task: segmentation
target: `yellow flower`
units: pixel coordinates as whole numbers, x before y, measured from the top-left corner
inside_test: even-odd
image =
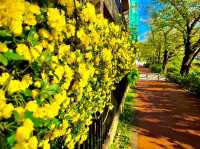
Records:
[[[34,4],[30,4],[29,7],[29,11],[34,14],[38,15],[42,12],[40,12],[40,7],[38,5]]]
[[[66,30],[65,31],[67,38],[69,38],[75,35],[75,25],[74,24],[70,24],[74,22],[70,22],[67,24],[66,25]]]
[[[16,50],[16,52],[20,55],[24,56],[24,57],[27,61],[28,59],[30,63],[32,61],[32,57],[28,47],[24,44],[18,44]]]
[[[85,44],[85,47],[89,47],[88,46],[90,42],[90,39],[84,31],[82,27],[79,31],[78,29],[77,36],[81,41],[84,46]]]
[[[47,38],[47,40],[50,36],[49,32],[44,28],[43,28],[39,30],[39,35],[43,38]]]
[[[0,85],[4,85],[9,78],[10,77],[9,73],[2,73],[2,75],[0,77]]]
[[[24,19],[24,23],[28,25],[32,25],[32,26],[37,24],[36,17],[34,16],[35,15],[29,12],[28,12],[26,13],[25,14]]]
[[[48,15],[47,19],[48,17],[48,25],[53,29],[58,32],[60,32],[64,30],[66,25],[65,17],[64,12],[65,11],[61,11],[61,14],[59,10],[60,9],[54,8],[48,8],[47,17]]]
[[[70,50],[70,45],[61,44],[59,47],[58,55],[60,60],[63,56],[67,55],[65,54],[68,53]]]
[[[106,48],[105,47],[102,51],[102,57],[103,61],[108,62],[110,62],[112,59],[112,55],[111,50],[110,50]]]
[[[47,118],[45,117],[47,113],[46,114],[45,108],[41,107],[42,108],[38,108],[33,114],[34,117],[39,118]]]
[[[5,93],[5,91],[1,89],[0,90],[0,100],[6,100]]]
[[[1,42],[0,43],[0,52],[7,52],[8,50],[8,48],[6,44]]]
[[[30,129],[23,126],[21,126],[17,128],[16,134],[16,138],[17,142],[23,142],[29,139],[31,131],[29,130]]]
[[[44,110],[46,114],[46,117],[49,118],[53,118],[58,115],[60,108],[60,106],[56,103],[55,102],[51,104],[52,105],[46,104],[45,103]]]
[[[14,108],[12,104],[10,103],[11,104],[6,104],[4,107],[2,114],[3,117],[6,118],[10,118],[13,112]]]
[[[48,142],[50,141],[47,139],[43,141],[43,149],[50,149],[50,144]]]
[[[50,42],[47,46],[47,50],[51,51],[49,52],[54,52],[54,47],[55,45],[53,41],[51,44]]]
[[[75,143],[71,140],[67,145],[68,148],[70,149],[74,149]]]
[[[97,65],[99,65],[100,60],[99,56],[96,56],[94,63]]]
[[[34,112],[37,110],[38,106],[36,102],[34,101],[30,101],[26,104],[26,108],[25,109],[29,111]]]
[[[32,98],[34,99],[39,95],[39,91],[35,89],[36,90],[32,90]]]
[[[58,1],[61,5],[66,6],[67,10],[67,14],[70,15],[73,13],[74,9],[74,1],[72,0],[60,0]],[[76,2],[77,4],[77,1]],[[77,6],[77,5],[76,4],[76,6]]]
[[[48,80],[48,75],[44,72],[42,72],[41,75],[43,80]]]
[[[22,25],[22,21],[21,20],[17,21],[19,20],[13,20],[10,25],[11,26],[9,26],[11,31],[13,32],[15,36],[17,36],[21,35],[23,30]]]
[[[71,134],[67,134],[67,136],[65,140],[65,144],[68,144],[72,139],[72,135]]]
[[[15,80],[11,80],[8,86],[8,90],[9,94],[12,94],[19,91],[24,90],[29,87],[30,84],[31,86],[32,82],[32,77],[29,76],[31,75],[25,75],[22,80],[23,81]]]
[[[38,5],[29,3],[30,2],[25,2],[25,5],[26,9],[25,7],[24,19],[24,23],[28,25],[36,25],[37,23],[36,19],[35,14],[38,15],[40,14],[40,7]]]
[[[91,60],[93,56],[92,53],[93,52],[89,52],[85,54],[85,57],[89,60]]]
[[[30,50],[34,60],[38,58],[40,55],[43,49],[42,45],[38,44],[40,45],[36,45],[36,46],[31,48],[31,50]]]
[[[28,74],[24,76],[23,77],[21,83],[21,89],[24,90],[30,86],[33,82],[32,81],[32,77]]]
[[[1,0],[0,17],[0,26],[7,27],[8,27],[15,36],[21,35],[23,29],[22,28],[22,24],[23,16],[25,8],[25,4],[23,0]]]
[[[40,81],[36,81],[35,83],[34,81],[34,86],[38,88],[42,87],[41,86],[41,82]]]
[[[66,108],[67,108],[67,107],[70,103],[70,98],[67,97],[63,103],[63,107]]]
[[[87,134],[85,134],[81,136],[80,144],[81,143],[82,144],[87,138]]]
[[[30,129],[28,130],[33,131],[33,122],[29,119],[25,119],[25,120],[23,124],[24,127]]]
[[[62,122],[62,128],[65,129],[69,127],[69,125],[66,119],[65,118]]]
[[[13,148],[11,149],[31,149],[27,146],[29,145],[25,142],[22,142],[15,144]]]
[[[56,94],[54,97],[55,102],[59,105],[61,105],[63,102],[67,97],[66,93],[64,90],[63,92]]]
[[[18,80],[11,80],[8,86],[8,90],[9,94],[12,94],[21,90],[21,82]]]
[[[15,110],[19,115],[21,121],[24,117],[24,113],[25,109],[22,107],[16,107]]]
[[[64,74],[64,70],[65,71],[63,66],[58,65],[55,70],[55,74],[58,78],[59,82],[61,80]]]
[[[70,52],[67,59],[66,59],[68,64],[72,64],[75,63],[77,58],[76,59],[76,55],[75,52]]]
[[[30,138],[28,142],[28,145],[29,149],[37,149],[38,141],[36,136],[34,136]]]
[[[24,120],[23,126],[18,127],[16,133],[16,138],[17,142],[20,142],[18,143],[23,142],[27,140],[28,140],[33,130],[33,122],[29,119],[25,119],[25,122]]]
[[[52,134],[51,139],[51,140],[55,140],[54,139],[64,135],[65,133],[65,131],[61,129],[55,129]]]
[[[94,5],[93,5],[89,3],[88,2],[81,12],[81,19],[86,22],[91,21],[92,22],[96,20],[96,14],[95,10]]]

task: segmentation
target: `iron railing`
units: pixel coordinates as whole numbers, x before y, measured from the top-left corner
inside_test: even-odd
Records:
[[[97,114],[98,116],[98,118],[93,120],[93,122],[90,126],[89,128],[89,132],[87,140],[82,144],[76,144],[76,149],[102,149],[103,145],[104,144],[106,139],[114,117],[117,112],[118,111],[127,86],[128,84],[127,77],[125,77],[117,86],[116,90],[112,93],[112,103],[114,107],[112,110],[109,110],[109,108],[107,106],[104,110],[102,114]]]

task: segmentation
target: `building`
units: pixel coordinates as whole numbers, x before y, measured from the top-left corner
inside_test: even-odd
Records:
[[[127,12],[129,8],[129,4],[128,0],[82,0],[82,2],[90,2],[94,4],[96,8],[97,13],[103,13],[105,18],[110,19],[108,20],[113,21],[120,16],[121,16],[121,17],[124,22],[126,17],[127,19],[127,16],[124,16],[128,14]],[[127,13],[124,13],[125,12]]]

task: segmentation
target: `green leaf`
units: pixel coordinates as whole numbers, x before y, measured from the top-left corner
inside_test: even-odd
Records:
[[[27,41],[33,46],[37,45],[39,43],[37,39],[36,40],[34,36],[36,35],[34,34],[37,34],[35,27],[32,27],[27,37]]]
[[[13,134],[7,138],[7,143],[10,145],[8,146],[13,146],[15,142],[16,138],[15,134]]]
[[[37,61],[36,61],[32,64],[32,68],[34,73],[34,79],[38,80],[36,79],[40,77],[40,73],[42,65]]]
[[[51,121],[57,126],[55,127],[59,127],[61,123],[59,120],[60,119],[55,118]]]
[[[6,66],[7,64],[8,66],[8,61],[6,57],[2,54],[0,52],[0,63],[1,63]]]
[[[11,37],[13,35],[7,30],[0,30],[0,37]]]
[[[54,85],[50,85],[48,89],[48,90],[57,92],[59,89],[59,85],[57,84],[52,84]]]
[[[42,99],[37,97],[36,100],[37,104],[41,106],[43,103],[43,101],[41,100]]]
[[[46,97],[48,97],[57,93],[59,89],[59,85],[58,84],[54,84],[50,85],[49,84],[47,81],[43,81],[41,85],[41,90],[40,95]]]
[[[25,60],[24,57],[16,53],[9,51],[3,54],[5,55],[3,56],[7,57],[8,60],[18,61],[19,60]]]
[[[33,112],[27,111],[24,113],[24,118],[27,119],[32,119],[33,117]]]
[[[25,97],[32,97],[32,91],[31,90],[27,88],[26,90],[22,92]]]
[[[44,126],[50,128],[51,126],[51,121],[50,120],[46,120],[44,124]]]
[[[20,120],[20,116],[15,110],[14,113],[13,113],[16,121],[19,121]]]
[[[32,120],[34,124],[35,127],[39,127],[43,126],[43,125],[45,122],[45,120],[38,118],[32,118]]]

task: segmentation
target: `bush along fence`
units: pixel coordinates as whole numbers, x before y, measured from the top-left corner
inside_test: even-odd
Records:
[[[128,84],[127,77],[124,77],[117,86],[115,91],[112,92],[111,103],[113,104],[113,108],[109,110],[109,106],[106,106],[104,109],[103,113],[95,113],[97,114],[96,116],[97,118],[92,121],[94,122],[90,125],[88,137],[86,141],[82,144],[76,144],[76,148],[79,149],[97,149],[108,148],[112,140],[110,140],[110,135],[115,135],[109,133],[114,133],[116,132],[112,132],[113,123],[115,123],[114,118],[117,114],[120,109],[120,105],[122,104],[122,100],[126,91]]]
[[[7,148],[18,149],[41,148],[45,149],[54,148],[67,148],[72,149],[76,147],[76,144],[83,144],[87,138],[89,133],[89,138],[95,137],[93,133],[97,136],[101,136],[105,137],[104,131],[108,131],[109,120],[112,120],[112,114],[106,114],[108,109],[116,108],[112,101],[112,92],[116,89],[116,85],[135,67],[135,52],[133,43],[129,40],[128,33],[123,26],[110,23],[99,14],[95,15],[95,8],[89,3],[83,6],[74,0],[43,0],[39,1],[35,0],[30,1],[20,0],[3,0],[1,4],[0,15],[0,119],[0,148]],[[98,129],[95,127],[100,127],[103,131],[92,131]],[[93,145],[95,141],[90,141],[89,144]],[[98,125],[90,125],[93,123],[98,123]],[[106,122],[102,121],[106,118]]]
[[[190,73],[184,76],[183,76],[178,72],[168,72],[170,73],[166,73],[168,74],[166,75],[169,80],[178,84],[179,84],[188,90],[188,91],[197,96],[200,97],[200,73],[196,72]]]

